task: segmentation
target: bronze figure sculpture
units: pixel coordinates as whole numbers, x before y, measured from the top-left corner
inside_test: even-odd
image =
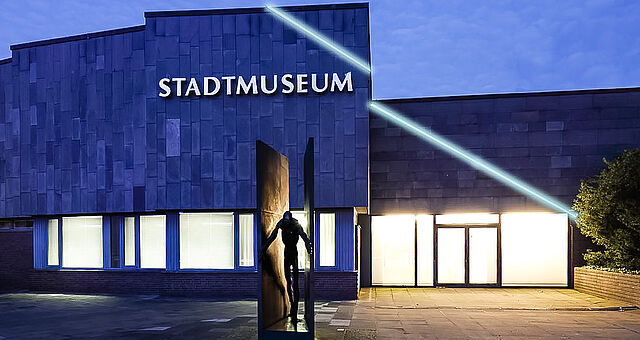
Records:
[[[304,240],[308,254],[312,254],[312,245],[310,240],[300,224],[292,215],[290,211],[286,211],[283,215],[283,218],[277,223],[276,227],[271,233],[265,242],[260,254],[260,259],[274,240],[275,240],[278,234],[278,230],[281,230],[282,236],[282,241],[284,244],[284,267],[285,277],[287,284],[287,292],[289,296],[290,306],[290,311],[289,315],[294,321],[297,320],[297,313],[299,298],[298,277],[299,273],[298,268],[298,257],[297,244],[300,237]]]

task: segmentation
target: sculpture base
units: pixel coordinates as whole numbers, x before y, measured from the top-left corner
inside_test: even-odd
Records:
[[[303,314],[298,314],[298,319],[294,321],[290,316],[282,319],[266,329],[264,332],[265,339],[305,339],[314,338],[309,333],[306,321]]]

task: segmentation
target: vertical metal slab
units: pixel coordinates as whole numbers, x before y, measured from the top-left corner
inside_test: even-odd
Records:
[[[314,199],[314,139],[309,137],[304,156],[304,208],[308,223],[308,236],[313,246],[315,244],[314,237],[315,223],[314,208],[315,210]],[[315,250],[306,257],[305,276],[305,300],[304,304],[305,314],[305,319],[310,339],[314,338],[315,323],[314,312],[313,278],[315,261],[314,258]]]
[[[258,242],[258,250],[262,249],[262,244],[274,229],[285,211],[289,210],[289,172],[288,159],[261,141],[256,141],[256,154],[257,228],[259,233]],[[264,338],[265,329],[285,318],[289,309],[289,304],[286,281],[284,273],[284,246],[279,235],[271,245],[262,259],[258,264],[258,272],[260,276],[258,282],[258,338]]]

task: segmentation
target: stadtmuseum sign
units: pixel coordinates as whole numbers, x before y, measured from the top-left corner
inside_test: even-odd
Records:
[[[278,90],[284,94],[313,92],[317,93],[332,92],[353,92],[351,71],[341,77],[338,73],[310,74],[289,74],[268,76],[264,75],[258,76],[253,75],[247,79],[242,76],[230,76],[194,78],[162,78],[158,83],[160,90],[157,96],[166,97],[173,95],[178,97],[201,96],[215,96],[223,92],[228,96],[237,95],[275,94]]]

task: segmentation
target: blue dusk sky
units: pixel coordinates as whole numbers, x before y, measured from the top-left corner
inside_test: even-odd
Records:
[[[373,74],[373,97],[377,99],[492,93],[626,87],[640,86],[640,1],[587,1],[581,0],[543,1],[467,1],[374,0],[370,2],[370,16]],[[147,0],[143,1],[97,0],[90,1],[52,0],[0,0],[0,59],[11,57],[9,45],[32,41],[143,24],[145,11],[218,8],[261,7],[266,2],[253,0],[218,1],[182,0]],[[332,3],[324,0],[274,0],[269,3],[277,5],[294,5]]]

